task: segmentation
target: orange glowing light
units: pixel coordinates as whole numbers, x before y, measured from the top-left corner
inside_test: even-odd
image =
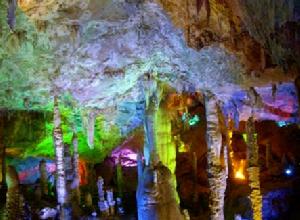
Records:
[[[246,179],[245,172],[245,160],[243,159],[237,162],[237,166],[234,168],[235,172],[234,171],[235,175],[235,178],[240,180],[244,180]]]

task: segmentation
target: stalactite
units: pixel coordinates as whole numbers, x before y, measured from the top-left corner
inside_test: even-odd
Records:
[[[206,137],[208,149],[208,171],[209,175],[210,197],[210,201],[209,205],[211,213],[211,220],[224,220],[224,213],[223,209],[224,205],[224,199],[226,187],[226,177],[227,179],[226,171],[226,167],[224,167],[224,163],[222,166],[221,158],[222,142],[222,138],[221,129],[219,125],[219,109],[217,101],[215,97],[211,94],[207,94],[205,98],[205,104],[207,123],[207,128]]]
[[[7,22],[10,28],[13,29],[14,29],[16,22],[16,14],[17,4],[17,0],[8,0],[8,5],[7,18]]]
[[[66,202],[66,182],[65,177],[64,156],[64,147],[62,130],[61,125],[61,119],[59,110],[57,97],[55,97],[54,100],[54,128],[53,132],[56,161],[56,179],[57,177],[56,183],[57,201],[60,205],[64,205]]]
[[[255,133],[255,126],[253,117],[250,117],[247,122],[246,130],[247,134],[247,140],[248,150],[247,154],[248,158],[248,166],[247,170],[249,175],[249,183],[251,191],[250,196],[251,203],[253,211],[253,219],[256,220],[261,220],[262,218],[262,198],[260,188],[260,176],[259,178],[260,170],[258,160],[259,155],[258,154],[258,147],[256,138]]]
[[[265,105],[264,104],[263,100],[259,93],[258,93],[254,87],[250,87],[248,94],[250,99],[250,106],[254,106],[252,107],[263,109]]]
[[[296,77],[296,78],[294,82],[297,93],[298,103],[298,116],[300,116],[300,76]]]
[[[146,166],[150,166],[150,164],[154,162],[154,163],[158,162],[156,161],[155,140],[154,127],[155,119],[155,115],[156,107],[153,99],[155,98],[152,95],[149,99],[149,102],[148,107],[146,106],[147,109],[145,113],[144,124],[145,141],[144,148],[144,152],[145,164]]]
[[[197,13],[199,13],[202,7],[204,1],[202,0],[196,0],[196,5]]]
[[[87,135],[87,142],[90,149],[93,149],[94,147],[94,138],[95,126],[96,114],[93,110],[83,111],[81,118],[82,116],[82,123]]]
[[[197,13],[198,15],[204,3],[207,15],[207,26],[209,23],[211,13],[211,9],[210,2],[209,0],[196,0],[196,5]]]
[[[80,204],[80,192],[79,185],[80,181],[79,170],[79,160],[78,145],[78,141],[77,134],[75,129],[73,129],[72,146],[73,144],[73,169],[74,167],[73,174],[74,172],[73,181],[71,186],[73,193],[73,197],[77,203],[78,204]]]
[[[90,111],[88,118],[87,137],[88,135],[88,145],[92,150],[94,147],[94,140],[95,124],[96,114],[94,112]]]
[[[191,24],[190,17],[190,7],[189,0],[186,0],[186,8],[187,16],[186,14],[187,18],[187,31],[186,36],[187,34],[186,39],[187,39],[187,43],[190,47],[190,42],[191,30],[191,26],[190,22]]]
[[[282,65],[281,64],[288,54],[288,50],[287,50],[280,44],[283,44],[282,40],[275,34],[277,29],[282,26],[286,22],[291,21],[294,13],[293,8],[294,1],[278,0],[275,1],[271,0],[234,0],[239,6],[240,11],[239,15],[252,37],[262,45],[270,54],[272,58],[274,63]],[[255,16],[252,15],[255,13]]]
[[[277,86],[274,82],[272,85],[272,98],[274,102],[276,100]]]
[[[138,178],[138,182],[140,182],[142,178],[143,172],[143,158],[142,153],[138,153],[137,158],[137,168]]]
[[[92,111],[91,110],[88,114],[87,123],[87,128],[86,126],[87,132],[87,138],[88,146],[92,149],[94,149],[94,144],[95,130],[95,126],[96,114]]]

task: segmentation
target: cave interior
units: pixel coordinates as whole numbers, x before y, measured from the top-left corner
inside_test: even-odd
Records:
[[[0,220],[56,219],[177,220],[262,220],[300,219],[300,1],[296,0],[2,0],[0,7]]]

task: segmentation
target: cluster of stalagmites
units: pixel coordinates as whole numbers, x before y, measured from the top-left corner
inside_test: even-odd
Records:
[[[103,217],[113,216],[116,214],[115,210],[116,202],[114,199],[114,197],[113,190],[111,189],[104,190],[103,185],[104,185],[104,181],[102,177],[100,176],[99,175],[97,183],[99,200],[98,202],[98,206],[101,213]],[[118,214],[123,214],[122,211],[121,202],[121,198],[117,198],[118,204]],[[105,195],[106,193],[106,197],[105,199]]]

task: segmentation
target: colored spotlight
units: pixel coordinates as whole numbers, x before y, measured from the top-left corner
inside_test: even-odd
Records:
[[[292,174],[292,170],[289,168],[288,167],[285,171],[285,174],[289,176],[293,175]]]

